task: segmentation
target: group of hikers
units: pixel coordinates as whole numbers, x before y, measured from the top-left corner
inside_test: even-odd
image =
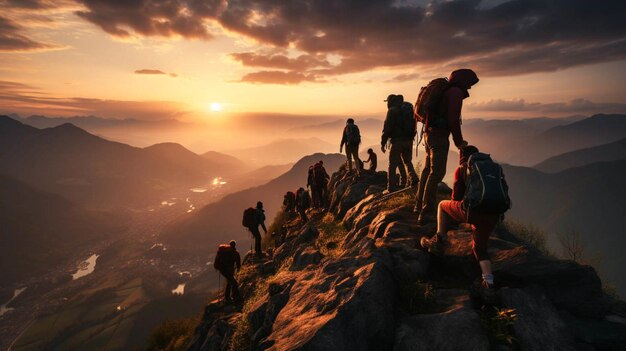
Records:
[[[491,159],[488,154],[482,153],[463,138],[461,127],[461,112],[464,98],[469,97],[469,91],[479,80],[475,72],[469,69],[460,69],[452,72],[448,78],[437,78],[421,89],[415,104],[404,101],[404,96],[395,94],[389,95],[385,101],[388,107],[381,138],[381,152],[389,151],[389,165],[387,175],[387,187],[384,193],[390,196],[396,193],[413,189],[417,194],[414,209],[418,223],[422,226],[437,223],[434,236],[421,238],[420,245],[432,254],[440,254],[444,248],[449,227],[454,223],[470,223],[472,230],[473,252],[482,272],[482,290],[486,299],[495,298],[494,278],[487,249],[488,239],[503,213],[510,208],[507,185],[501,167]],[[309,169],[307,185],[311,190],[311,195],[303,188],[286,194],[283,203],[285,211],[299,214],[303,222],[308,222],[306,211],[310,206],[324,208],[328,203],[328,175],[321,160]],[[361,142],[360,131],[353,118],[349,118],[344,128],[340,146],[340,153],[345,146],[348,172],[356,172],[357,177],[362,176],[364,162],[369,163],[371,171],[377,171],[377,156],[371,148],[367,150],[368,159],[363,162],[358,156]],[[446,168],[451,136],[460,156],[459,165],[455,170],[451,199],[437,203],[437,190],[446,173]],[[258,202],[254,222],[247,223],[255,239],[255,254],[261,256],[259,224],[266,231],[262,203]],[[418,122],[423,125],[417,144],[424,140],[425,157],[421,177],[417,173],[412,162],[413,148],[418,132]],[[237,290],[235,281],[229,269],[223,274],[229,284],[226,291],[229,300]],[[232,260],[232,266],[238,265],[238,260]],[[231,242],[234,251],[235,244]]]

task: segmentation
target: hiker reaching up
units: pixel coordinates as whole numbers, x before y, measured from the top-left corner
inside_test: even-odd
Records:
[[[319,202],[318,207],[322,208],[326,207],[329,201],[328,197],[328,184],[330,177],[325,169],[323,165],[323,161],[321,160],[314,165],[313,171],[314,177],[314,181],[316,185],[316,189],[318,192],[317,197]]]
[[[485,297],[489,299],[495,298],[494,279],[487,249],[489,237],[504,212],[510,208],[510,200],[508,194],[508,188],[501,167],[492,161],[489,155],[478,152],[477,148],[473,146],[468,146],[460,150],[460,165],[455,171],[453,189],[451,200],[443,200],[438,204],[437,227],[437,233],[431,238],[422,237],[421,246],[436,254],[441,252],[446,239],[450,222],[471,224],[472,232],[472,244],[473,252],[480,266],[482,273],[482,284]]]
[[[228,245],[223,244],[218,247],[218,251],[215,257],[214,267],[225,279],[227,283],[226,283],[224,299],[227,303],[233,301],[238,301],[240,298],[238,283],[234,277],[235,273],[241,269],[241,259],[239,254],[236,249],[236,243],[233,239]]]
[[[460,69],[452,72],[448,79],[440,78],[434,80],[421,90],[415,108],[415,115],[418,121],[424,123],[425,145],[426,155],[416,198],[414,212],[418,214],[418,223],[423,224],[435,221],[435,213],[437,186],[443,179],[446,173],[446,165],[450,143],[448,137],[452,134],[455,146],[460,149],[468,145],[463,138],[461,130],[461,114],[463,99],[469,97],[468,90],[479,81],[477,75],[471,69]]]
[[[352,171],[352,163],[354,159],[356,168],[357,175],[360,175],[361,167],[361,162],[358,155],[359,144],[361,143],[361,139],[360,132],[358,126],[354,123],[354,119],[348,118],[344,129],[340,146],[340,154],[345,144],[349,172]]]
[[[368,159],[363,162],[366,163],[370,163],[369,168],[369,170],[374,171],[376,171],[377,167],[377,156],[375,152],[374,152],[372,148],[369,148],[367,151],[368,155]]]
[[[381,149],[384,154],[386,150],[387,141],[391,142],[389,157],[388,179],[387,192],[397,191],[397,187],[404,188],[407,186],[417,186],[418,182],[418,177],[413,165],[412,160],[413,141],[416,134],[416,124],[413,114],[413,106],[409,103],[405,103],[402,95],[398,95],[390,94],[386,100],[388,109],[384,124],[381,140]],[[395,169],[399,169],[400,175],[400,181],[398,183]]]
[[[308,192],[304,188],[300,187],[296,193],[296,208],[300,216],[303,224],[304,223],[308,222],[308,218],[306,214],[306,210],[310,208],[311,203],[311,199]]]

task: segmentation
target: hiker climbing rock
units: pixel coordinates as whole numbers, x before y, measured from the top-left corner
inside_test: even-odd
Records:
[[[288,191],[284,196],[283,202],[284,212],[289,215],[291,215],[295,212],[296,202],[296,196],[292,191]]]
[[[297,211],[301,217],[302,223],[306,223],[308,220],[306,213],[306,211],[309,207],[310,209],[311,201],[308,191],[301,187],[296,191],[296,205]]]
[[[468,146],[460,150],[460,166],[455,170],[453,189],[451,200],[440,201],[438,208],[437,233],[431,238],[422,237],[421,246],[434,253],[440,252],[446,239],[449,224],[453,221],[460,223],[466,222],[470,223],[472,228],[473,252],[481,267],[485,297],[492,300],[495,296],[494,281],[490,260],[487,251],[489,237],[504,212],[510,208],[510,200],[508,196],[508,188],[501,167],[492,161],[488,154],[479,153],[477,148],[473,146]]]
[[[416,172],[412,163],[412,155],[413,143],[416,133],[416,123],[413,114],[413,106],[409,103],[405,103],[402,95],[398,95],[390,94],[386,100],[388,109],[384,124],[381,140],[381,149],[383,153],[386,151],[387,142],[390,141],[391,145],[389,155],[388,182],[387,190],[390,192],[397,190],[397,187],[403,188],[407,186],[417,186],[418,182],[418,177]],[[396,169],[400,170],[400,180],[398,184],[396,176]]]
[[[263,207],[263,203],[259,201],[256,206],[256,208],[249,208],[244,211],[242,225],[249,229],[253,236],[255,241],[254,247],[254,251],[256,258],[262,258],[261,241],[261,236],[260,232],[258,228],[260,225],[263,229],[265,234],[267,234],[267,229],[265,223],[265,216]]]
[[[361,139],[360,132],[358,126],[354,123],[354,119],[349,118],[344,129],[340,146],[340,154],[345,144],[346,153],[348,164],[348,169],[352,172],[352,163],[354,159],[357,175],[360,175],[361,167],[361,162],[358,155],[359,144],[361,143]]]
[[[328,184],[330,177],[327,172],[323,165],[323,161],[321,160],[313,166],[313,173],[314,183],[316,184],[317,198],[319,202],[317,207],[321,208],[325,208],[328,204],[329,200],[328,191]]]
[[[318,208],[321,207],[320,203],[318,186],[315,181],[314,176],[314,165],[313,165],[309,167],[307,179],[307,186],[310,190],[310,192],[312,199],[312,203],[314,208]]]
[[[418,220],[421,225],[435,220],[436,193],[438,184],[442,181],[446,173],[446,166],[449,148],[449,137],[451,133],[455,144],[460,150],[468,144],[463,138],[461,130],[461,114],[463,99],[469,97],[468,90],[479,81],[477,76],[471,69],[459,69],[451,73],[449,79],[439,78],[432,81],[426,86],[422,88],[418,97],[415,108],[415,116],[418,121],[424,124],[424,136],[426,155],[416,198],[415,212],[419,214]]]
[[[214,263],[214,267],[226,279],[226,285],[224,293],[224,300],[227,302],[236,301],[240,300],[239,286],[234,276],[235,272],[239,271],[241,267],[241,259],[236,247],[236,243],[233,239],[228,245],[224,244],[220,245],[216,254]]]
[[[377,154],[372,150],[374,149],[369,148],[367,151],[368,155],[368,159],[363,162],[365,163],[369,163],[369,170],[374,171],[376,171],[377,167]]]

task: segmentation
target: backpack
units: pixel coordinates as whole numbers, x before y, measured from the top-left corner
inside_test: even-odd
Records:
[[[326,181],[325,173],[326,175],[325,168],[320,164],[315,164],[314,168],[313,169],[313,174],[315,183],[319,186],[323,185]]]
[[[435,123],[441,123],[440,118],[445,124],[445,119],[441,118],[438,112],[438,108],[444,93],[451,86],[447,78],[438,78],[429,82],[427,86],[421,88],[417,100],[415,104],[414,115],[416,121],[424,124],[427,129],[429,125],[435,125]]]
[[[401,117],[400,122],[397,126],[401,128],[401,134],[404,136],[414,137],[417,133],[417,129],[413,106],[410,102],[405,102],[400,106],[401,112]]]
[[[217,254],[214,263],[214,268],[221,271],[228,268],[233,266],[234,260],[233,250],[230,245],[225,244],[221,244],[218,248]]]
[[[357,126],[353,124],[349,124],[345,126],[346,140],[346,144],[351,145],[356,145],[360,144],[361,140],[361,138],[359,130]]]
[[[243,215],[242,224],[243,226],[248,228],[252,228],[257,224],[256,221],[256,209],[255,209],[251,207],[244,210]]]
[[[511,206],[511,201],[508,194],[508,186],[504,178],[502,167],[498,164],[494,162],[488,154],[480,153],[475,153],[470,156],[467,162],[465,180],[466,188],[463,200],[463,208],[467,211],[475,211],[488,213],[501,214],[507,211]]]

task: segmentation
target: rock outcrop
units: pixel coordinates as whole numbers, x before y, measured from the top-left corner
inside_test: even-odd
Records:
[[[265,259],[254,263],[249,257],[238,276],[245,302],[241,307],[223,306],[218,300],[209,304],[188,350],[528,350],[622,350],[626,344],[626,313],[624,304],[604,295],[599,277],[591,267],[550,257],[524,245],[520,240],[499,228],[490,240],[490,254],[493,259],[500,303],[495,306],[484,304],[475,288],[480,271],[471,252],[471,234],[468,228],[461,227],[449,233],[449,241],[442,256],[432,256],[419,248],[419,238],[433,234],[433,228],[420,227],[412,211],[413,194],[407,192],[386,196],[382,194],[386,179],[385,172],[366,172],[358,178],[342,169],[332,176],[330,184],[331,203],[327,213],[312,212],[310,221],[303,225],[297,218],[283,224],[288,232],[284,241]],[[445,197],[447,190],[443,186],[440,197]]]

